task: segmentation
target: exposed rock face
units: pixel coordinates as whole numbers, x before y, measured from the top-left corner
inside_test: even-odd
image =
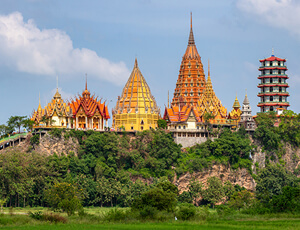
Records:
[[[71,152],[72,152],[76,155],[78,154],[79,146],[79,144],[76,138],[71,137],[67,139],[65,139],[63,133],[60,138],[55,137],[51,136],[48,132],[42,137],[41,137],[39,145],[35,146],[34,145],[34,150],[43,154],[48,155],[52,155],[55,153],[61,155],[65,155]]]
[[[220,178],[224,184],[226,181],[230,181],[233,185],[237,184],[244,187],[248,190],[254,191],[256,184],[254,180],[250,174],[246,169],[240,169],[234,170],[227,166],[219,164],[215,164],[217,165],[213,165],[210,169],[207,169],[201,172],[195,172],[191,174],[190,173],[186,173],[180,176],[178,179],[175,177],[173,182],[178,188],[180,192],[181,193],[188,190],[188,185],[191,180],[194,179],[204,184],[206,184],[208,178],[214,176]]]

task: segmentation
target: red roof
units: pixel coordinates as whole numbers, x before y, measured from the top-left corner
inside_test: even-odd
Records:
[[[285,63],[286,59],[282,59],[274,56],[273,54],[271,57],[265,59],[259,60],[260,62],[269,61],[276,61],[274,60],[279,61],[284,61]]]
[[[269,86],[275,87],[273,86],[285,87],[289,87],[288,84],[283,84],[277,83],[279,84],[275,83],[266,83],[258,85],[258,88],[267,87],[271,87]]]
[[[260,75],[259,75],[258,79],[267,78],[284,78],[288,79],[290,78],[286,75],[271,75],[273,76],[269,75],[262,75],[264,76]]]
[[[258,107],[265,106],[275,106],[277,105],[282,106],[290,106],[288,102],[276,102],[272,103],[268,102],[269,103],[262,103],[257,105]]]
[[[261,67],[258,69],[259,71],[264,70],[274,70],[272,69],[286,70],[286,71],[289,70],[285,67],[277,66],[263,66],[265,67]]]

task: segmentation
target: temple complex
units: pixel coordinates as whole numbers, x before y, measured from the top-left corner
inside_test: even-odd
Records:
[[[85,88],[82,94],[77,97],[71,101],[70,106],[72,113],[73,121],[70,128],[82,129],[87,130],[87,129],[100,130],[104,130],[108,125],[107,121],[110,117],[107,106],[106,107],[105,102],[101,103],[101,100],[98,100],[93,94],[92,97],[87,87],[87,80]]]
[[[287,68],[285,64],[286,60],[279,58],[274,55],[274,51],[272,51],[272,56],[268,58],[260,60],[261,64],[258,70],[262,73],[257,77],[260,79],[260,83],[258,87],[260,91],[257,96],[260,97],[260,101],[257,106],[260,107],[260,111],[263,112],[274,111],[278,110],[280,111],[285,110],[290,106],[286,98],[290,95],[287,91],[288,85],[286,81],[288,78],[287,73],[286,75]]]
[[[115,107],[112,112],[113,116],[113,123],[112,125],[115,130],[120,130],[122,129],[128,131],[140,131],[158,127],[157,126],[157,121],[160,115],[160,111],[156,103],[154,96],[152,95],[149,87],[138,66],[137,59],[135,59],[134,67],[130,76],[128,80],[123,89],[121,96],[119,96]]]
[[[238,126],[239,121],[240,123],[242,111],[240,109],[240,105],[238,100],[237,97],[236,98],[233,105],[233,110],[228,114],[228,118],[229,122],[233,125],[233,128],[237,128]]]
[[[205,88],[205,77],[200,55],[199,55],[195,44],[192,26],[192,14],[191,16],[190,32],[189,36],[188,45],[184,55],[183,54],[182,61],[180,67],[178,79],[176,85],[172,102],[172,106],[179,106],[180,97],[182,97],[185,104],[195,106]]]

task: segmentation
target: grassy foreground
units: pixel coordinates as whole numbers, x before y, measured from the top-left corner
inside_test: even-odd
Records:
[[[153,221],[129,220],[124,223],[116,221],[107,221],[104,216],[112,208],[86,208],[84,211],[90,215],[81,217],[77,216],[68,217],[62,213],[58,214],[67,218],[67,223],[53,223],[36,220],[28,216],[26,213],[38,211],[49,212],[46,208],[17,208],[19,209],[10,210],[6,209],[4,210],[5,214],[0,214],[0,229],[21,230],[37,229],[40,230],[66,230],[79,230],[102,229],[106,230],[115,229],[145,229],[149,230],[156,229],[187,230],[192,229],[201,229],[205,230],[222,229],[241,229],[245,230],[252,229],[260,229],[264,230],[283,229],[287,230],[294,229],[300,229],[300,215],[287,214],[265,215],[244,215],[237,212],[231,215],[223,216],[218,215],[215,210],[209,210],[209,215],[205,218],[197,218],[190,221],[176,221],[172,218],[162,221]]]

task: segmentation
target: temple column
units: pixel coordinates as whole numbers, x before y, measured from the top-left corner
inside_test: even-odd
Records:
[[[78,117],[76,115],[76,123],[75,126],[77,130],[78,128]]]
[[[100,124],[99,129],[102,130],[103,130],[102,125],[102,117],[101,117],[99,122]]]
[[[91,125],[92,127],[90,128],[94,129],[93,126],[93,117],[91,121]]]
[[[88,120],[87,115],[85,118],[85,122],[86,126],[85,124],[86,128],[85,126],[86,130],[88,127],[88,122],[87,124]]]

